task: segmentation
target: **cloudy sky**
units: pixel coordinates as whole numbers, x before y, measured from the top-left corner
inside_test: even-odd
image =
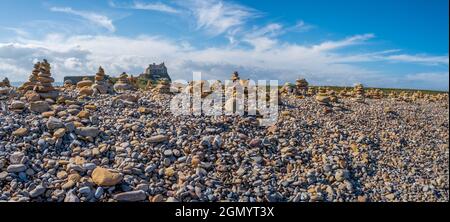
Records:
[[[234,70],[240,71],[242,78],[261,79],[275,79],[292,82],[301,76],[316,85],[352,85],[359,82],[368,86],[449,90],[449,60],[448,56],[449,28],[448,0],[372,0],[281,0],[243,0],[239,1],[203,0],[95,0],[0,0],[0,78],[7,77],[12,81],[23,81],[28,77],[36,60],[46,58],[51,62],[56,80],[61,81],[65,75],[93,75],[101,64],[109,75],[115,76],[124,71],[136,75],[142,72],[149,63],[165,62],[173,79],[191,79],[193,71],[201,71],[206,79],[228,79]]]

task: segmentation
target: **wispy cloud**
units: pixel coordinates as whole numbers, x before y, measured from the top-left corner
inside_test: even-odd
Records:
[[[295,25],[288,28],[287,27],[287,31],[298,32],[305,32],[310,30],[314,28],[315,26],[308,24],[302,20],[299,20]]]
[[[177,14],[182,12],[180,10],[170,5],[159,2],[151,2],[149,3],[136,1],[130,4],[123,4],[117,3],[113,1],[109,1],[109,5],[112,7],[117,8],[134,9],[141,10],[158,11],[161,12]]]
[[[178,4],[180,4],[188,9],[192,13],[196,20],[197,28],[205,30],[212,35],[218,35],[223,34],[229,31],[246,23],[249,19],[257,16],[257,11],[251,8],[246,7],[242,5],[224,1],[218,0],[210,0],[206,1],[202,0],[186,0]]]
[[[369,34],[358,35],[352,36],[347,38],[343,40],[335,41],[328,41],[312,47],[313,50],[318,51],[326,51],[338,49],[340,48],[363,43],[367,40],[371,39],[375,37],[375,35],[371,33],[367,33]]]
[[[433,65],[449,65],[449,59],[448,55],[446,56],[435,56],[419,55],[415,55],[400,54],[396,55],[391,55],[386,57],[386,59],[391,61],[398,62],[406,62],[417,63]]]
[[[92,23],[105,28],[111,32],[115,32],[115,27],[113,24],[112,19],[108,18],[107,16],[88,11],[83,11],[75,10],[69,7],[51,7],[50,10],[54,12],[61,12],[78,16],[82,18],[87,20]]]

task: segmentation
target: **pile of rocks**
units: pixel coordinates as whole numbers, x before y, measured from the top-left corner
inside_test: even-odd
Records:
[[[51,66],[45,58],[42,62],[38,62],[34,65],[34,69],[27,82],[25,82],[21,87],[20,85],[19,90],[25,93],[25,95],[29,101],[36,101],[42,99],[50,99],[54,100],[58,97],[59,93],[51,84],[55,81],[51,76]]]
[[[318,93],[315,98],[319,105],[325,106],[329,106],[331,101],[330,97],[327,93],[326,89],[323,88],[319,88]]]
[[[327,90],[327,94],[329,95],[330,99],[331,102],[336,103],[338,102],[338,97],[335,91],[333,90]]]
[[[113,87],[116,92],[120,92],[132,90],[136,90],[135,89],[131,84],[127,74],[124,71],[120,76],[118,80],[114,85]]]
[[[63,84],[63,88],[66,90],[71,90],[75,89],[76,86],[74,84],[72,80],[65,80]]]
[[[309,89],[309,83],[305,80],[307,79],[300,79],[296,80],[296,91],[297,95],[301,95],[303,96],[307,95],[307,93]]]
[[[367,97],[371,99],[380,99],[384,97],[384,95],[383,91],[382,91],[378,89],[374,89],[372,90],[368,90],[368,92],[366,94]]]
[[[42,63],[40,65],[40,70],[36,84],[33,90],[37,92],[40,96],[41,98],[45,99],[49,99],[56,100],[59,94],[59,92],[54,88],[52,84],[55,80],[51,77],[51,67],[47,60],[45,58]]]
[[[154,93],[161,94],[169,94],[171,93],[170,86],[170,82],[164,79],[161,79],[158,83],[158,84],[153,90]]]
[[[106,76],[105,73],[104,69],[100,66],[97,73],[96,72],[95,80],[95,84],[92,85],[92,89],[94,90],[94,93],[103,94],[107,94],[111,92],[111,86],[105,79]]]
[[[78,94],[81,96],[92,96],[94,92],[93,87],[92,89],[93,84],[94,84],[92,80],[87,77],[85,77],[81,80],[83,81],[78,82],[77,85]]]
[[[236,70],[235,73],[234,71],[231,77],[231,80],[234,82],[238,81],[240,79],[239,74]]]
[[[11,87],[9,79],[6,77],[0,82],[0,87]]]
[[[38,61],[38,62],[34,64],[34,68],[31,74],[28,79],[28,81],[21,85],[18,89],[21,91],[25,92],[33,90],[36,85],[38,81],[38,75],[40,72],[41,62]]]
[[[365,98],[364,89],[362,84],[356,84],[353,91],[354,101],[361,103],[364,103],[365,102]]]
[[[316,95],[316,89],[312,87],[309,87],[306,93],[307,96],[312,96]]]
[[[281,93],[283,94],[287,94],[290,95],[294,93],[295,89],[293,85],[288,82],[286,82],[281,89]]]

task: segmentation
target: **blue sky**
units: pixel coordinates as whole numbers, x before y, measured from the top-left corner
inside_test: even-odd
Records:
[[[123,71],[137,75],[150,63],[166,62],[173,79],[190,79],[193,71],[201,71],[204,77],[210,79],[227,79],[234,70],[239,70],[243,78],[260,79],[275,79],[292,82],[302,76],[315,85],[351,85],[360,82],[368,86],[448,90],[449,63],[448,59],[449,25],[448,0],[339,0],[286,0],[282,1],[266,0],[227,1],[215,0],[132,0],[128,1],[98,0],[94,1],[84,0],[69,1],[65,0],[1,0],[0,5],[0,78],[6,76],[13,81],[26,80],[36,59],[48,58],[53,66],[53,73],[58,81],[66,75],[94,74],[99,65],[104,66],[107,73],[114,77]]]

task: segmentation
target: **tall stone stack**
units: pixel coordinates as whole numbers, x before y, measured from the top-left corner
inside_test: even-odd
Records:
[[[95,76],[95,82],[92,86],[94,93],[103,94],[107,94],[111,91],[111,87],[107,81],[105,79],[106,75],[104,69],[100,66]]]
[[[231,80],[234,82],[238,81],[239,80],[240,80],[239,74],[236,70],[235,73],[234,71],[231,77]]]
[[[59,94],[59,92],[54,88],[52,84],[54,80],[51,76],[51,67],[47,60],[45,59],[44,58],[43,62],[39,63],[39,72],[37,73],[37,68],[35,65],[35,69],[29,79],[30,80],[29,84],[26,83],[23,85],[28,84],[24,88],[28,90],[32,87],[30,86],[34,85],[33,90],[34,91],[42,98],[40,99],[51,99],[56,100]]]
[[[364,89],[362,84],[359,84],[355,85],[353,93],[354,97],[354,101],[362,103],[365,101],[365,96]]]
[[[169,81],[162,79],[158,82],[158,84],[153,90],[154,93],[164,94],[168,94],[171,93],[170,90],[170,85]]]
[[[38,75],[40,71],[41,64],[42,63],[38,61],[38,62],[34,64],[34,67],[32,72],[28,79],[28,81],[23,84],[23,85],[18,88],[21,91],[26,92],[32,90],[34,90],[34,88],[38,82]]]
[[[134,90],[134,88],[130,83],[128,76],[124,71],[120,76],[116,84],[114,84],[114,87],[113,87],[116,92],[128,91],[129,90]]]
[[[309,83],[305,80],[307,79],[300,79],[296,80],[296,91],[297,95],[301,95],[303,96],[307,95],[307,93],[309,89]]]
[[[319,88],[318,92],[315,98],[319,105],[325,106],[329,106],[331,101],[330,96],[327,94],[326,89],[322,88]]]

